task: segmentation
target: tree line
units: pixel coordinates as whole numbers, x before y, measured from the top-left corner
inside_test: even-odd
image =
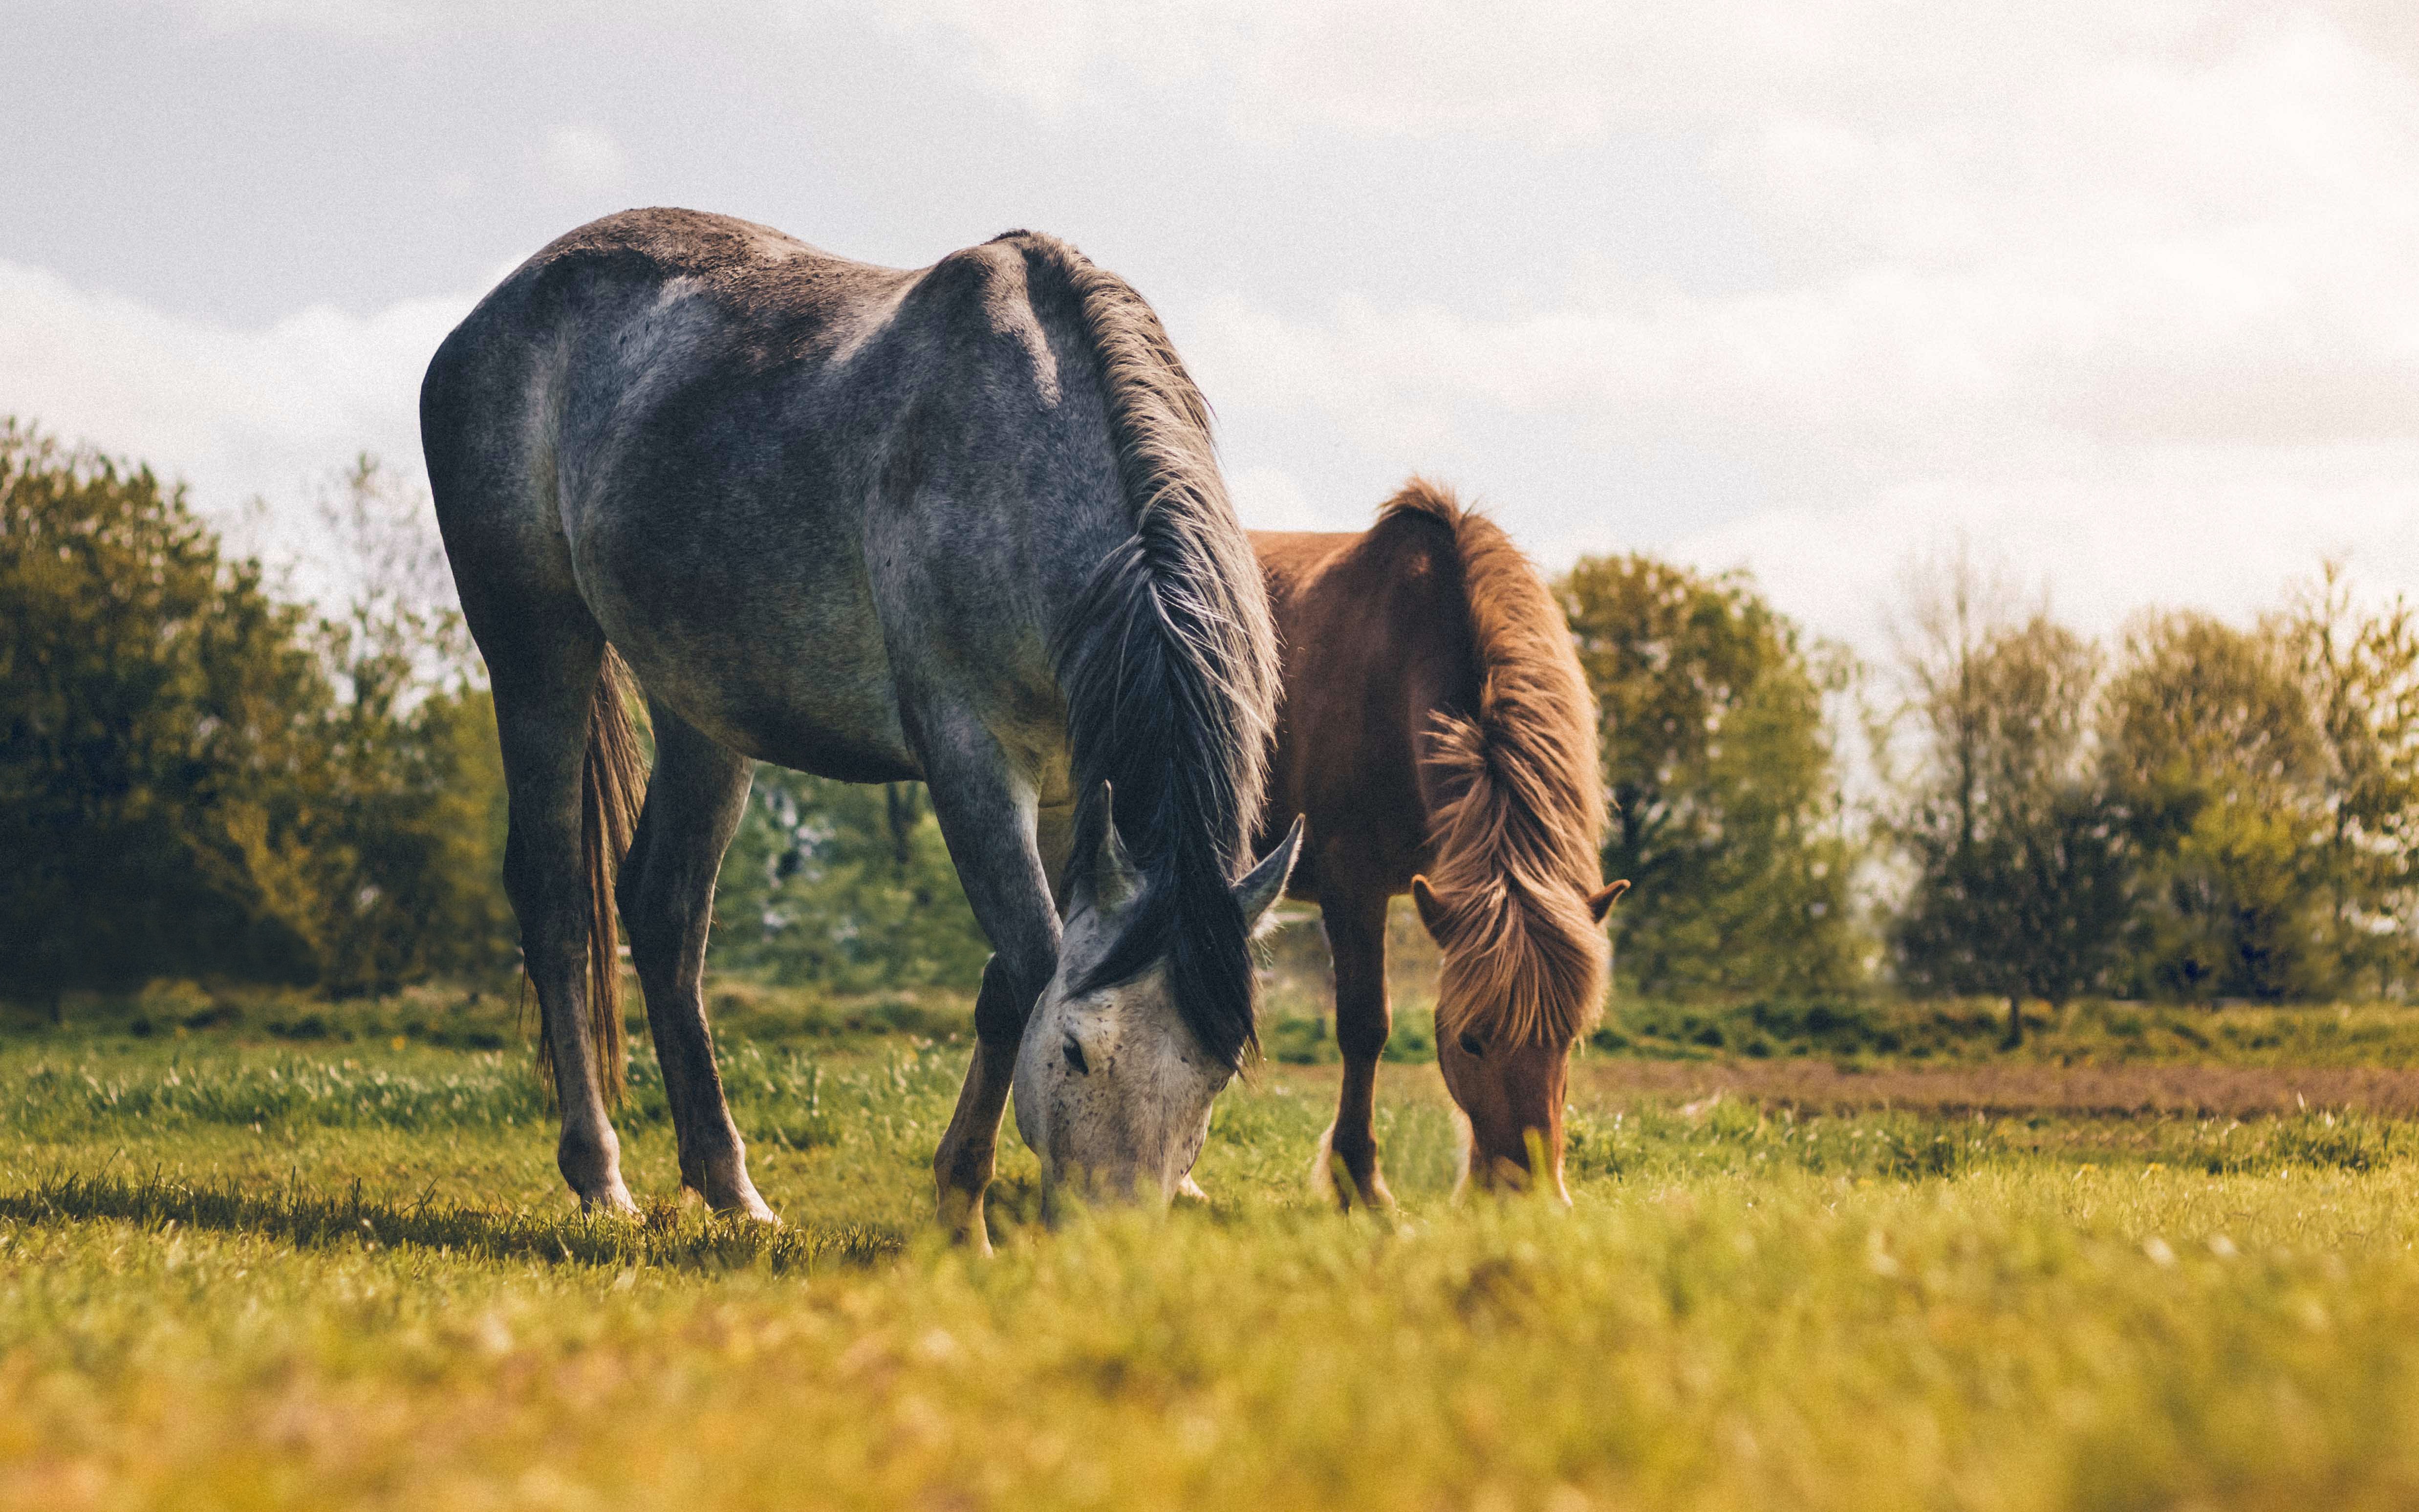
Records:
[[[367,462],[339,481],[323,503],[331,531],[373,568],[367,587],[331,614],[285,600],[257,561],[232,558],[191,508],[181,486],[87,451],[69,451],[14,420],[0,422],[0,981],[7,995],[56,1005],[73,988],[122,989],[160,976],[316,983],[338,992],[376,990],[424,977],[493,971],[515,958],[510,914],[499,887],[502,784],[490,702],[472,672],[458,617],[408,594],[429,551],[394,514],[394,490]]]
[[[1555,583],[1603,717],[1604,779],[1614,806],[1605,872],[1634,883],[1614,921],[1620,989],[1651,996],[1810,998],[1876,988],[2006,999],[2015,1037],[2026,1003],[2097,995],[2211,1000],[2409,996],[2419,982],[2419,625],[2403,604],[2365,605],[2333,567],[2249,626],[2186,610],[2144,614],[2103,646],[2009,595],[1962,558],[1934,563],[1910,582],[1896,658],[1875,668],[1808,637],[1739,574],[1703,574],[1640,554],[1584,558]],[[319,604],[224,543],[151,470],[60,445],[19,421],[0,424],[0,995],[44,1002],[166,977],[299,982],[341,995],[512,971],[516,937],[500,882],[505,810],[492,709],[420,496],[365,457],[323,486]],[[844,991],[973,982],[986,952],[919,785],[852,786],[764,767],[723,870],[714,946],[717,969]]]
[[[293,983],[345,995],[383,993],[425,979],[488,980],[516,969],[518,934],[501,882],[507,811],[493,706],[458,610],[424,497],[364,456],[319,489],[321,603],[307,603],[255,560],[232,551],[193,511],[182,486],[87,449],[69,449],[18,420],[0,419],[0,996],[60,1007],[69,992],[124,990],[159,978]],[[718,903],[717,966],[845,990],[974,981],[987,954],[918,784],[861,788],[765,767],[727,863]]]
[[[2089,993],[2209,1001],[2410,996],[2414,983],[2414,903],[2419,901],[2419,625],[2404,602],[2364,609],[2335,564],[2248,627],[2181,609],[2137,615],[2114,647],[2091,643],[2041,612],[2011,615],[1967,563],[1950,562],[1919,596],[1904,664],[1914,757],[1878,829],[1911,869],[1911,886],[1886,927],[1902,980],[1911,990],[1994,995],[2009,999],[2008,1041],[2021,1040],[2025,999],[2062,1002]]]

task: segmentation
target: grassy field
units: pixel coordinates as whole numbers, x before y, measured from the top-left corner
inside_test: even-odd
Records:
[[[586,1221],[570,1212],[508,997],[435,995],[347,1009],[167,989],[124,1004],[79,1004],[69,1029],[9,1021],[0,1050],[0,1507],[1210,1506],[2041,1508],[2411,1506],[2419,1493],[2419,1132],[2393,1093],[2413,1027],[2396,1010],[2228,1011],[2113,1036],[2085,1010],[2014,1067],[1864,1046],[1791,1057],[1658,1035],[1641,1013],[1579,1066],[1569,1154],[1575,1207],[1452,1202],[1453,1129],[1432,1068],[1388,1067],[1380,1128],[1401,1213],[1342,1220],[1311,1202],[1301,1178],[1333,1090],[1331,1067],[1273,1059],[1221,1102],[1200,1171],[1210,1208],[1034,1227],[1031,1159],[1009,1141],[990,1263],[936,1246],[925,1229],[929,1159],[963,1066],[948,1002],[829,1003],[733,988],[722,1005],[732,1089],[760,1184],[791,1227],[768,1236],[679,1207],[660,1091],[642,1061],[624,1131],[644,1222]],[[1314,1062],[1315,1032],[1279,1020],[1271,1044]],[[2372,1097],[2327,1097],[2364,1057]],[[2360,1034],[2368,1056],[2320,1053]]]

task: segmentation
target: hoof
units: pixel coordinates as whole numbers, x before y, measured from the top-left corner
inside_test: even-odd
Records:
[[[738,1194],[734,1200],[710,1200],[713,1211],[719,1215],[729,1216],[774,1228],[785,1227],[782,1221],[751,1187]]]
[[[982,1257],[990,1257],[994,1252],[988,1234],[981,1194],[970,1195],[955,1188],[944,1188],[939,1195],[937,1220],[953,1243],[964,1246]]]
[[[639,1216],[639,1210],[623,1182],[617,1177],[610,1184],[592,1191],[577,1192],[582,1212],[634,1218]]]
[[[1378,1211],[1392,1211],[1395,1205],[1379,1171],[1375,1151],[1369,1155],[1366,1172],[1355,1174],[1347,1159],[1333,1149],[1334,1130],[1332,1125],[1320,1136],[1310,1172],[1312,1191],[1334,1204],[1339,1211],[1348,1211],[1356,1205]]]
[[[619,1141],[609,1127],[599,1132],[566,1127],[558,1144],[557,1168],[579,1201],[583,1212],[603,1212],[634,1217],[639,1212],[619,1171]]]
[[[1207,1206],[1211,1201],[1209,1196],[1189,1172],[1179,1183],[1172,1195],[1172,1201]]]
[[[686,1183],[702,1197],[711,1211],[719,1216],[733,1217],[773,1227],[782,1227],[782,1221],[763,1199],[745,1172],[741,1170],[736,1175],[710,1176],[701,1183]]]

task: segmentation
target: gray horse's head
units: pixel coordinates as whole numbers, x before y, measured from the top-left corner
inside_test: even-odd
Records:
[[[1178,1010],[1164,956],[1132,978],[1086,990],[1082,985],[1112,949],[1143,900],[1146,883],[1130,860],[1112,823],[1093,857],[1076,857],[1057,970],[1038,1004],[1022,1041],[1012,1086],[1019,1133],[1041,1159],[1046,1211],[1064,1189],[1090,1201],[1168,1200],[1187,1177],[1206,1137],[1211,1103],[1235,1072],[1225,1059],[1207,1051]],[[1230,889],[1250,932],[1283,893],[1302,840],[1299,818],[1277,847]]]

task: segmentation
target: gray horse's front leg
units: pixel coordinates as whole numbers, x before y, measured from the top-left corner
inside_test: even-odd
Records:
[[[987,1255],[991,1250],[985,1213],[985,1196],[995,1170],[996,1143],[1009,1089],[1024,1021],[1039,990],[1027,993],[996,955],[987,964],[976,1012],[978,1044],[951,1119],[934,1156],[938,1221],[950,1237]],[[984,1022],[1006,1023],[1007,1011],[1022,999],[1014,1030],[999,1027],[986,1033]]]
[[[975,1012],[977,1046],[965,1083],[934,1160],[939,1221],[952,1236],[986,1254],[990,1249],[983,1200],[995,1168],[996,1145],[1022,1035],[1035,1003],[1055,968],[1059,925],[1040,852],[1032,787],[1009,767],[998,746],[978,731],[926,754],[926,765],[934,809],[973,910],[995,950],[984,972]]]
[[[721,860],[743,817],[754,764],[716,744],[658,701],[650,705],[657,750],[644,807],[619,884],[620,903],[675,1127],[682,1180],[715,1210],[774,1225],[780,1222],[755,1190],[721,1082],[702,996],[702,980],[714,892]]]

